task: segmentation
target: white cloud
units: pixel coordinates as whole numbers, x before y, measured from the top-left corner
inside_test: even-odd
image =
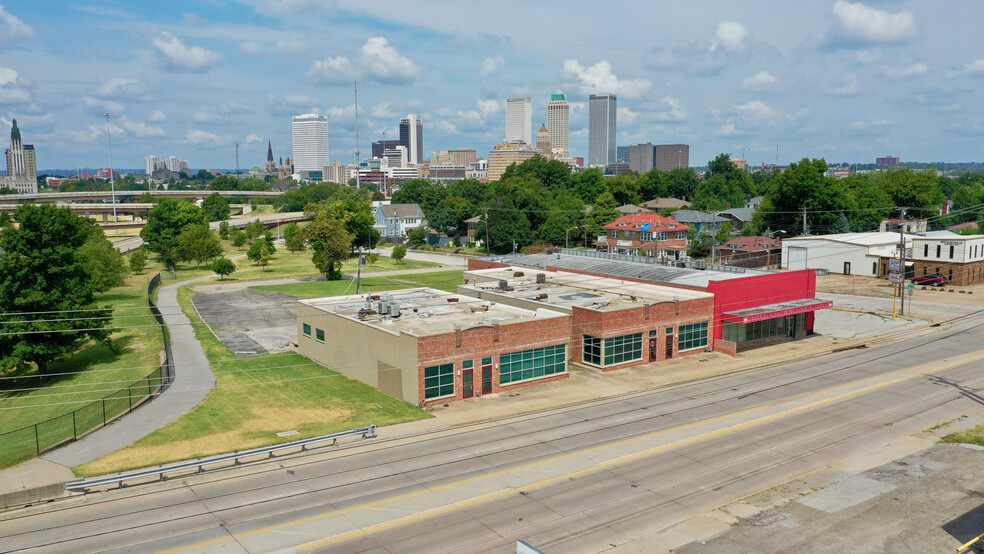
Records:
[[[89,124],[85,131],[72,131],[67,133],[68,138],[75,143],[90,143],[98,141],[105,141],[107,138],[107,129],[105,125]],[[109,127],[114,141],[122,141],[127,135],[123,128],[111,123]]]
[[[761,71],[756,74],[746,79],[742,83],[742,88],[747,91],[761,92],[773,90],[778,83],[778,79],[766,71]]]
[[[143,101],[147,99],[147,88],[141,83],[134,79],[122,78],[112,78],[102,83],[95,92],[95,96],[104,99],[122,99],[134,101]]]
[[[201,107],[194,115],[194,120],[199,123],[216,125],[228,123],[231,115],[254,113],[254,110],[248,106],[235,102],[223,102],[218,104],[215,108],[207,107]]]
[[[190,131],[186,134],[186,141],[196,145],[211,142],[214,144],[221,144],[229,141],[228,137],[220,136],[210,132],[195,129]]]
[[[268,15],[280,16],[296,14],[303,14],[322,13],[332,11],[338,3],[334,0],[245,0],[244,3],[253,5],[256,11],[261,14]]]
[[[883,57],[883,53],[877,49],[871,49],[867,50],[862,50],[858,51],[853,55],[858,62],[866,64],[881,60]]]
[[[419,78],[421,73],[420,68],[410,60],[403,56],[382,37],[370,37],[360,50],[360,65],[369,76],[382,83],[402,84],[410,82]]]
[[[241,53],[248,54],[252,54],[257,55],[266,53],[267,49],[262,43],[254,41],[245,41],[240,44],[239,49]]]
[[[146,123],[133,121],[124,115],[120,120],[121,125],[125,128],[128,133],[137,138],[162,137],[167,136],[167,133],[161,128],[148,125]]]
[[[248,134],[245,140],[246,144],[249,144],[255,142],[263,142],[264,138],[256,134]]]
[[[748,103],[739,105],[732,106],[753,120],[757,121],[774,122],[779,118],[779,114],[772,108],[760,101],[753,101]]]
[[[390,109],[390,104],[386,102],[377,104],[370,109],[370,115],[374,117],[386,119],[396,117],[396,113]]]
[[[27,104],[33,102],[34,98],[32,93],[24,79],[20,76],[16,70],[10,68],[0,67],[0,105],[11,104]]]
[[[12,14],[6,11],[3,5],[0,3],[0,46],[3,46],[7,41],[22,40],[33,38],[35,29]]]
[[[671,70],[693,76],[714,76],[720,74],[728,65],[728,51],[722,48],[716,48],[715,44],[704,40],[698,41],[686,41],[680,42],[670,47],[654,47],[645,57],[644,62],[646,66],[652,69],[663,71]]]
[[[341,56],[336,57],[330,57],[323,60],[317,60],[313,62],[306,75],[310,79],[320,84],[335,85],[346,85],[352,83],[356,78],[356,74],[354,69],[348,58]]]
[[[838,84],[825,87],[823,91],[827,94],[835,96],[850,96],[858,94],[859,90],[859,84],[857,79],[854,75],[849,75],[841,80]]]
[[[10,68],[0,67],[0,87],[9,83],[13,83],[17,80],[19,75],[18,72]]]
[[[481,75],[485,78],[489,77],[503,70],[505,65],[505,59],[500,55],[487,58],[483,61]]]
[[[869,42],[904,42],[915,38],[917,34],[914,17],[910,11],[902,11],[898,13],[892,13],[867,6],[859,2],[855,3],[843,0],[839,0],[832,6],[832,12],[840,22],[845,32],[856,39]]]
[[[879,120],[858,120],[852,123],[842,131],[844,134],[855,135],[875,135],[883,133],[887,127],[891,125],[892,121],[881,119]]]
[[[239,49],[241,53],[254,55],[273,54],[296,54],[303,53],[309,50],[311,45],[310,41],[303,40],[299,38],[288,38],[266,43],[255,41],[245,41],[239,44]]]
[[[156,110],[150,115],[149,120],[152,122],[162,122],[167,119],[166,115],[160,110]]]
[[[651,90],[651,81],[644,79],[620,79],[613,73],[611,64],[607,61],[603,60],[591,66],[586,67],[580,64],[577,59],[569,59],[564,61],[562,74],[565,79],[575,79],[579,81],[582,93],[588,94],[608,92],[617,94],[627,99],[638,99]]]
[[[168,32],[164,32],[161,37],[155,38],[152,42],[168,68],[173,71],[182,72],[204,72],[221,60],[221,54],[196,46],[188,47],[174,35]]]
[[[984,58],[978,59],[968,64],[965,64],[965,73],[972,75],[984,75]]]
[[[454,134],[458,133],[457,127],[453,124],[445,120],[439,120],[434,123],[434,128],[439,131],[450,134]]]
[[[897,79],[899,80],[922,76],[926,75],[930,70],[929,66],[923,63],[915,63],[907,67],[898,69],[886,67],[884,71],[885,76],[891,79]]]
[[[721,126],[716,133],[719,136],[735,136],[743,134],[743,132],[737,129],[734,123],[728,122]]]
[[[671,97],[665,97],[659,101],[659,106],[664,109],[657,110],[654,114],[654,118],[658,121],[666,121],[679,122],[684,121],[689,117],[689,113],[683,108],[679,99]]]
[[[125,111],[125,105],[119,102],[108,100],[103,100],[87,96],[84,96],[83,101],[85,106],[91,108],[95,108],[103,112],[109,112],[113,114],[119,114]]]
[[[621,124],[628,124],[630,125],[636,121],[639,117],[639,113],[631,111],[628,107],[621,106],[617,108],[617,121]]]
[[[715,43],[711,49],[714,50],[719,46],[725,50],[733,52],[739,52],[744,50],[745,46],[744,41],[748,34],[748,29],[742,23],[733,21],[720,21],[717,27],[715,35]]]
[[[498,101],[491,99],[486,100],[478,100],[476,104],[478,110],[481,114],[482,118],[486,118],[490,115],[498,112],[500,107]]]

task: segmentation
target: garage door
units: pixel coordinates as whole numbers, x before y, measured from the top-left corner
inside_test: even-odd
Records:
[[[807,249],[804,247],[788,247],[788,270],[802,270],[807,269]]]

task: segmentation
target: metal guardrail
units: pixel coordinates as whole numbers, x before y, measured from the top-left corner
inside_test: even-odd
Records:
[[[330,441],[333,445],[337,444],[337,439],[352,436],[360,435],[364,438],[375,438],[376,425],[372,424],[365,427],[286,443],[193,460],[109,476],[98,477],[65,483],[65,489],[70,492],[86,492],[90,489],[111,484],[118,484],[120,489],[126,486],[124,482],[155,476],[162,481],[166,480],[165,474],[194,469],[199,473],[203,472],[206,466],[232,461],[234,465],[239,465],[241,459],[267,454],[271,459],[276,451],[299,447],[304,452],[309,445]]]

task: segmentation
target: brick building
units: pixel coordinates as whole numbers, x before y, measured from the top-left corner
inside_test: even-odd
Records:
[[[426,288],[417,288],[376,295],[355,295],[302,300],[298,304],[298,345],[300,353],[344,375],[370,385],[386,393],[414,404],[446,403],[491,393],[505,392],[533,384],[568,378],[567,368],[571,315],[545,308],[526,309]]]
[[[936,274],[946,277],[952,284],[960,286],[984,282],[984,235],[956,235],[947,237],[913,237],[911,254],[912,276]]]
[[[736,236],[725,244],[715,247],[714,258],[718,260],[720,264],[751,268],[781,265],[781,255],[782,249],[781,242],[777,239],[761,236]]]
[[[673,260],[685,260],[688,244],[687,233],[691,228],[672,219],[652,213],[641,213],[622,217],[603,227],[605,235],[599,236],[595,244],[599,251],[622,254],[640,255],[646,257]]]
[[[713,347],[710,326],[713,315],[713,296],[708,293],[567,272],[541,271],[532,272],[522,268],[508,267],[464,272],[466,284],[458,287],[459,293],[531,310],[545,308],[571,315],[570,362],[605,370],[620,369],[702,352]]]

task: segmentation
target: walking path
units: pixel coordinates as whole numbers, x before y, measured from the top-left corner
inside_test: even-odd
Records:
[[[201,344],[195,336],[194,329],[177,300],[177,293],[181,286],[216,277],[211,275],[167,285],[161,288],[158,297],[158,305],[170,335],[175,377],[170,387],[157,398],[117,421],[95,432],[83,439],[44,456],[46,460],[70,467],[84,464],[130,444],[180,417],[202,402],[215,385],[215,378]]]

